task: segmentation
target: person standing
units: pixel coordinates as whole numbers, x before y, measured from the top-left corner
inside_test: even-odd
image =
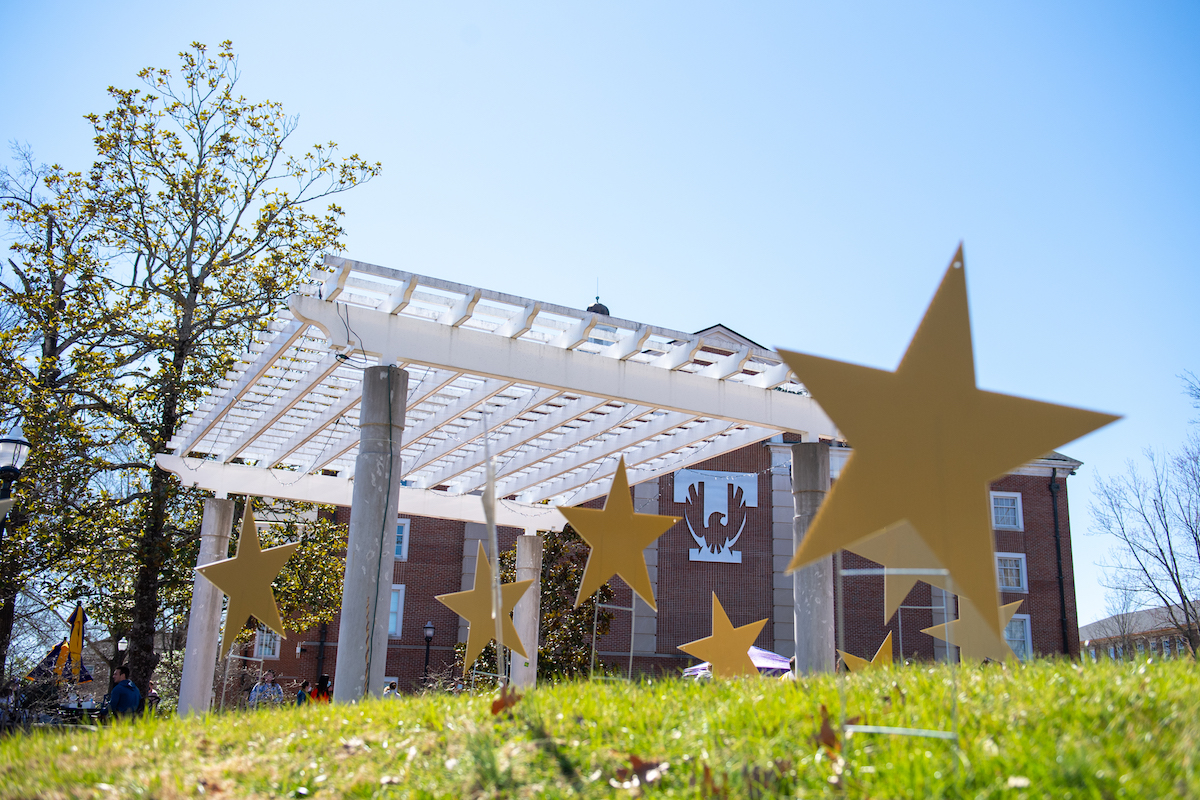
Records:
[[[304,680],[296,694],[295,701],[298,706],[306,704],[309,700],[309,694],[311,685],[309,681]]]
[[[115,683],[111,691],[109,709],[115,717],[126,716],[132,718],[138,710],[142,697],[139,689],[129,679],[129,669],[123,665],[114,668],[113,675]]]
[[[251,691],[248,702],[251,707],[257,707],[261,705],[277,705],[283,702],[284,697],[282,688],[276,681],[276,673],[272,670],[266,670],[260,682],[255,685]]]
[[[329,675],[323,673],[319,678],[316,688],[313,689],[310,695],[312,701],[320,703],[329,703],[331,699],[331,683]]]

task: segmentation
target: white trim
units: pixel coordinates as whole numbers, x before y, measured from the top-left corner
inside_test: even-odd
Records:
[[[404,529],[403,537],[400,544],[400,552],[393,557],[395,561],[408,561],[409,545],[412,532],[411,521],[407,518],[396,518],[396,525],[398,530],[402,525]]]
[[[255,658],[265,660],[276,661],[280,659],[281,643],[281,637],[273,631],[260,624],[255,635],[255,647],[254,645]],[[269,637],[273,637],[273,650],[269,652],[264,651],[263,646],[269,641]]]
[[[1014,614],[1009,624],[1014,621],[1024,620],[1025,642],[1025,655],[1017,654],[1023,660],[1030,658],[1033,654],[1032,641],[1032,635],[1030,615],[1026,614]],[[1007,635],[1004,641],[1008,642]]]
[[[1025,553],[1003,552],[996,552],[995,556],[997,560],[997,579],[1000,592],[1023,593],[1028,593],[1028,584],[1027,557]],[[1014,588],[1003,585],[1000,581],[1000,570],[999,559],[1001,558],[1016,559],[1020,561],[1020,570],[1021,586],[1018,588]]]
[[[405,584],[393,584],[391,592],[391,602],[396,601],[398,594],[398,603],[394,613],[389,605],[389,618],[388,633],[389,639],[401,639],[403,628],[404,604],[406,591],[405,593]],[[395,624],[393,624],[392,613],[396,614]]]
[[[1022,497],[1020,492],[1003,492],[993,491],[989,493],[989,506],[991,510],[992,520],[992,525],[994,530],[1000,530],[1023,531],[1023,518]],[[998,498],[1015,498],[1016,502],[1016,525],[998,525],[996,519],[996,509],[995,500]]]

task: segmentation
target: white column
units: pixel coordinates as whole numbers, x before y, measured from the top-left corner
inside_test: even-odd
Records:
[[[540,582],[542,566],[543,538],[535,533],[518,536],[516,542],[516,581],[533,580],[531,585],[514,607],[513,618],[514,626],[529,658],[522,658],[519,653],[513,652],[511,674],[513,684],[517,687],[531,687],[536,685],[540,613]]]
[[[797,673],[833,672],[835,661],[834,590],[832,557],[828,557],[793,572],[795,653]],[[792,446],[792,490],[795,513],[793,533],[793,552],[798,549],[830,486],[829,446],[820,442],[807,442]]]
[[[337,651],[333,699],[338,702],[356,702],[370,692],[380,695],[387,661],[389,611],[393,570],[395,525],[402,472],[401,451],[409,373],[392,365],[364,369],[360,421],[360,446],[356,460]]]
[[[631,593],[635,610],[632,646],[635,654],[653,654],[657,652],[657,613],[635,593]],[[633,488],[633,500],[635,512],[645,514],[660,514],[659,481],[656,479],[637,484]],[[656,597],[659,582],[658,567],[658,539],[643,550],[652,591]]]
[[[179,695],[178,712],[181,716],[206,713],[210,710],[219,640],[223,592],[198,573],[194,577],[193,593]],[[197,567],[227,558],[233,523],[234,503],[231,499],[204,499]]]

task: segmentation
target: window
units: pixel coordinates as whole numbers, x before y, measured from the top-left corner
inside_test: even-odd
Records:
[[[1026,555],[1022,553],[997,553],[998,584],[1001,591],[1012,592],[1027,592],[1028,588],[1026,568]]]
[[[256,633],[255,654],[256,658],[275,660],[279,658],[280,642],[280,637],[274,632],[264,626],[260,625]]]
[[[405,592],[405,585],[393,585],[391,595],[389,615],[389,625],[388,632],[390,638],[400,638],[402,633],[403,612]]]
[[[1026,614],[1015,614],[1004,630],[1005,640],[1019,658],[1023,660],[1028,659],[1032,653],[1032,648],[1030,628],[1030,617]]]
[[[406,561],[408,557],[408,551],[410,523],[409,519],[397,519],[396,525],[395,548],[395,552],[394,556],[396,561]]]
[[[1020,493],[1004,492],[990,492],[991,498],[993,518],[993,528],[998,529],[1023,531],[1023,520],[1021,498]]]
[[[1145,642],[1140,639],[1136,641],[1136,646],[1138,655],[1141,656],[1145,654]]]
[[[1169,659],[1171,656],[1170,640],[1165,638],[1161,640],[1162,650],[1162,655],[1163,659]]]

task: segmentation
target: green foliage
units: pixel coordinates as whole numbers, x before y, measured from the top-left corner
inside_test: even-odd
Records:
[[[87,117],[93,126],[96,160],[86,174],[35,166],[26,152],[21,169],[0,175],[5,213],[21,264],[11,263],[14,279],[0,282],[0,314],[13,323],[0,338],[0,353],[16,366],[4,375],[2,420],[22,416],[36,450],[20,495],[24,514],[11,528],[22,531],[10,540],[47,543],[7,570],[0,551],[0,583],[18,584],[33,574],[62,599],[88,597],[96,621],[127,634],[134,681],[144,687],[155,664],[154,631],[187,605],[197,544],[200,492],[185,489],[153,463],[154,455],[166,451],[183,423],[326,252],[340,250],[342,210],[331,201],[320,214],[308,209],[379,174],[380,167],[356,156],[338,157],[334,143],[316,145],[300,156],[284,149],[297,124],[276,102],[251,102],[237,93],[238,66],[229,41],[212,58],[199,42],[181,54],[180,70],[146,69],[139,73],[144,89],[109,89],[113,109]],[[293,581],[292,595],[311,589],[310,604],[326,615],[329,584],[323,578],[312,583]]]
[[[829,675],[795,682],[764,679],[697,683],[673,679],[645,682],[565,682],[532,690],[506,714],[491,716],[491,695],[429,694],[343,706],[319,705],[191,719],[164,719],[67,735],[40,733],[0,740],[0,763],[6,764],[0,798],[105,794],[170,798],[199,796],[462,797],[837,797],[1103,798],[1200,796],[1200,724],[1197,713],[1200,676],[1189,662],[1077,664],[1045,661],[1000,668],[915,667],[846,676],[842,685],[847,713],[873,725],[911,725],[928,729],[951,728],[950,691],[957,691],[960,751],[946,740],[870,734],[844,735],[839,731],[839,679]],[[633,787],[631,758],[670,765],[652,774],[643,762],[638,785]],[[820,743],[821,705],[830,709],[832,747]]]

